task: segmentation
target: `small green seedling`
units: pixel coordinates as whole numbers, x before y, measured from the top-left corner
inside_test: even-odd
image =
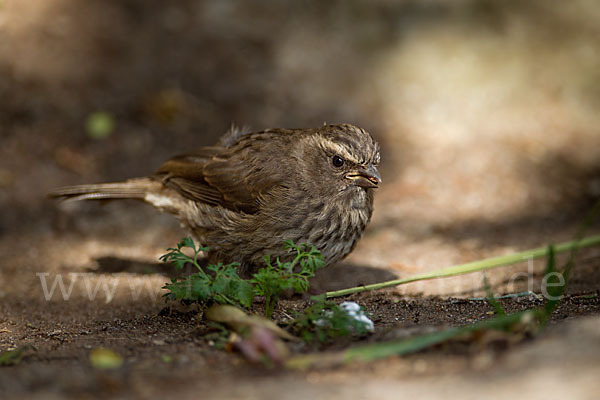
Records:
[[[269,256],[265,257],[266,267],[261,269],[253,275],[251,281],[254,285],[254,294],[265,297],[265,313],[266,317],[270,318],[281,293],[286,290],[292,290],[296,293],[303,293],[307,291],[309,287],[309,279],[315,275],[315,271],[324,266],[324,262],[320,253],[315,247],[307,244],[296,246],[290,239],[284,243],[284,248],[296,252],[296,256],[290,262],[281,262],[278,257],[273,265]]]
[[[273,264],[269,255],[265,259],[266,267],[260,269],[250,279],[246,280],[239,277],[237,270],[239,263],[208,265],[205,271],[198,263],[199,253],[209,251],[208,247],[196,246],[193,239],[187,237],[177,244],[177,248],[169,248],[167,253],[160,257],[161,261],[174,263],[177,270],[183,269],[189,263],[198,269],[196,273],[186,277],[174,278],[163,287],[170,291],[165,295],[168,300],[179,300],[197,302],[206,304],[213,303],[235,305],[249,308],[256,296],[265,296],[265,316],[270,317],[282,292],[286,290],[292,290],[297,293],[307,292],[309,285],[309,278],[313,277],[316,270],[324,266],[324,262],[320,253],[315,247],[307,244],[296,245],[291,241],[284,242],[284,249],[296,254],[291,261],[283,262],[277,258]],[[193,255],[188,255],[183,251],[190,248]]]
[[[239,264],[235,263],[225,265],[221,263],[205,267],[213,274],[206,273],[198,263],[198,257],[201,252],[210,250],[206,247],[196,246],[192,238],[187,237],[177,244],[177,248],[169,248],[167,253],[159,258],[162,262],[173,262],[177,270],[181,270],[188,263],[196,267],[197,273],[181,278],[174,278],[163,287],[171,291],[165,295],[168,300],[180,300],[207,303],[214,302],[222,304],[240,305],[247,308],[251,305],[254,296],[252,284],[238,276],[237,271]],[[192,249],[193,255],[189,256],[183,252],[185,248]]]

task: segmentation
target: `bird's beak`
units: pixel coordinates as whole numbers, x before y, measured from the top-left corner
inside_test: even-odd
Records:
[[[346,179],[350,180],[354,184],[361,187],[370,188],[377,188],[382,180],[378,170],[374,165],[371,164],[365,167],[361,167],[356,170],[349,173],[345,175]]]

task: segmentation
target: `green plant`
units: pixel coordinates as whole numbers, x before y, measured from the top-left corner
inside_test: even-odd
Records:
[[[238,263],[209,265],[206,268],[207,272],[198,264],[198,257],[201,252],[209,251],[208,247],[196,246],[192,238],[186,237],[178,243],[176,248],[169,248],[167,253],[160,257],[161,261],[173,263],[178,271],[183,269],[185,265],[190,264],[197,268],[197,272],[186,277],[174,278],[163,287],[170,291],[166,294],[167,300],[180,300],[205,303],[215,302],[221,304],[239,305],[246,308],[250,307],[255,296],[265,296],[265,313],[267,317],[271,316],[275,305],[283,291],[288,289],[298,293],[307,292],[309,285],[309,278],[313,277],[316,270],[325,265],[320,253],[315,247],[307,244],[296,245],[291,241],[284,242],[284,248],[296,253],[295,257],[290,262],[282,262],[277,258],[273,264],[269,256],[265,258],[266,267],[260,269],[248,280],[243,279],[237,274]],[[187,248],[192,250],[193,255],[188,255],[183,251]]]
[[[201,252],[210,250],[206,247],[196,246],[191,238],[187,237],[183,239],[177,244],[177,248],[169,248],[167,253],[160,257],[160,261],[173,263],[177,270],[181,270],[188,262],[198,269],[195,274],[181,278],[174,278],[163,287],[170,291],[166,294],[167,300],[180,300],[201,302],[205,303],[214,302],[222,304],[240,305],[244,307],[249,307],[254,297],[252,284],[238,276],[237,271],[239,264],[235,263],[225,265],[221,263],[205,267],[211,274],[204,271],[198,263],[198,256]],[[189,256],[182,251],[186,248],[191,248],[194,256]]]
[[[307,244],[295,245],[290,239],[284,243],[284,249],[288,249],[296,252],[296,256],[290,262],[281,262],[277,257],[275,264],[271,263],[270,255],[265,257],[266,266],[253,275],[251,281],[254,285],[254,294],[265,297],[265,315],[270,318],[281,293],[286,290],[292,290],[297,293],[302,293],[307,291],[309,286],[309,278],[313,277],[316,270],[324,266],[324,262],[320,253],[315,247]]]
[[[311,342],[315,340],[322,342],[338,337],[354,334],[362,335],[372,331],[373,327],[371,321],[365,318],[362,309],[358,313],[350,311],[342,306],[332,301],[326,299],[325,295],[311,297],[313,304],[300,313],[296,315],[292,325],[297,335],[307,342]]]

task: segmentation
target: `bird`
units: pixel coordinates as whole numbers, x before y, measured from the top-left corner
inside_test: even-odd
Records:
[[[49,193],[50,197],[73,200],[138,199],[150,204],[161,211],[172,214],[189,230],[196,241],[209,248],[207,255],[210,262],[238,263],[241,273],[251,273],[263,265],[265,256],[276,257],[284,260],[292,255],[282,246],[286,240],[313,245],[320,251],[325,265],[333,264],[347,256],[356,246],[372,217],[374,192],[381,185],[382,179],[378,169],[380,161],[380,146],[366,130],[350,124],[325,124],[317,128],[289,129],[278,128],[249,132],[233,129],[224,135],[216,145],[203,147],[196,151],[171,158],[151,175],[113,183],[88,184],[58,188]]]

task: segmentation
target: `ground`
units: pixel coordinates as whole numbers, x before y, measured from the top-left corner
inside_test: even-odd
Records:
[[[120,2],[57,0],[27,2],[0,1],[0,209],[0,351],[31,345],[19,365],[0,368],[0,392],[4,398],[155,398],[161,396],[225,398],[395,398],[403,396],[479,398],[483,393],[501,398],[528,397],[594,398],[599,389],[600,249],[580,250],[566,298],[552,315],[549,325],[535,336],[488,336],[459,340],[408,356],[300,372],[254,364],[213,344],[211,330],[197,308],[165,303],[161,288],[174,272],[157,258],[186,234],[172,218],[133,201],[60,205],[44,196],[49,190],[62,185],[119,180],[151,173],[168,157],[215,141],[233,122],[253,128],[318,126],[324,122],[349,122],[366,128],[381,143],[383,184],[376,195],[375,212],[364,238],[346,260],[321,272],[310,286],[312,294],[404,277],[452,265],[573,239],[600,192],[600,159],[598,7],[582,0],[558,9],[541,0],[510,4],[498,1],[354,2],[324,5],[319,2],[286,3],[185,1],[166,7],[159,1]],[[372,335],[310,346],[292,345],[293,352],[332,351],[492,318],[492,307],[482,299],[483,275],[472,274],[350,296],[371,314],[376,328]],[[493,292],[499,295],[539,290],[543,260],[526,260],[514,266],[487,272]],[[96,370],[89,362],[90,351],[105,346],[124,356],[124,366],[114,371]],[[116,125],[108,135],[99,135],[85,124],[97,112],[106,112]],[[510,312],[542,305],[538,296],[526,295],[500,300]],[[281,321],[286,310],[301,308],[307,300],[300,296],[283,301],[275,315]],[[65,297],[59,286],[48,294],[57,276],[63,278]],[[600,232],[597,220],[586,230],[586,236]]]

